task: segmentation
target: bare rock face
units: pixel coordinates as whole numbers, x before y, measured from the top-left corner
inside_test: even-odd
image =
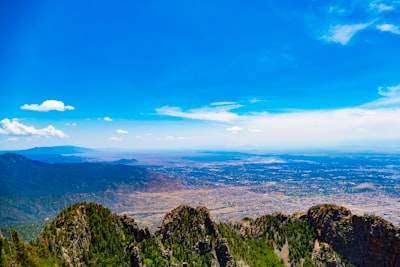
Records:
[[[337,252],[350,262],[358,266],[363,266],[378,267],[389,266],[400,267],[400,230],[390,223],[379,217],[369,215],[363,216],[352,215],[348,209],[334,205],[326,204],[313,207],[308,211],[307,218],[316,230],[318,239],[332,246]]]
[[[234,261],[232,256],[229,250],[229,248],[227,240],[224,238],[220,239],[219,238],[218,243],[216,249],[216,254],[221,267],[234,267]]]
[[[140,257],[140,252],[138,247],[136,246],[135,246],[131,248],[131,254],[130,258],[131,266],[134,267],[142,267],[142,265]]]
[[[91,239],[91,235],[90,228],[88,224],[86,207],[83,205],[79,205],[67,215],[70,217],[59,216],[56,220],[55,223],[59,230],[62,234],[52,236],[52,242],[56,245],[54,246],[59,246],[59,250],[62,252],[62,256],[65,261],[65,265],[72,266],[82,266],[84,260],[84,256],[85,252],[89,250]]]
[[[136,241],[139,242],[140,242],[151,237],[150,230],[149,232],[148,228],[142,228],[136,223],[134,219],[126,215],[122,215],[121,217],[121,221],[124,227],[130,231],[134,236]]]

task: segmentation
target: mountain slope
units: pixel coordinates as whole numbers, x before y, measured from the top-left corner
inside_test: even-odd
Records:
[[[140,228],[133,219],[126,217],[117,215],[99,204],[91,203],[78,203],[62,211],[53,222],[45,228],[39,240],[39,244],[47,244],[49,255],[55,256],[62,265],[72,266],[93,265],[131,266],[131,259],[133,256],[134,250],[132,246],[137,242],[150,238],[149,230]]]
[[[119,164],[115,165],[95,163],[65,163],[49,164],[29,159],[21,155],[10,153],[0,155],[0,225],[41,220],[56,216],[59,211],[78,201],[100,202],[111,206],[111,204],[122,205],[124,195],[137,191],[148,191],[167,190],[177,185],[176,181],[166,176],[152,172],[140,167],[123,165]]]
[[[322,205],[313,207],[306,213],[287,215],[278,214],[266,215],[256,219],[246,218],[240,222],[218,223],[213,222],[207,209],[203,207],[180,206],[167,214],[155,234],[150,234],[148,229],[140,227],[133,219],[125,215],[118,215],[101,205],[94,203],[77,203],[62,211],[53,222],[47,225],[37,241],[29,244],[22,242],[17,232],[12,233],[13,239],[0,238],[0,266],[10,266],[13,256],[18,266],[173,266],[177,267],[192,266],[238,267],[273,266],[290,266],[368,266],[376,267],[398,266],[398,245],[400,241],[399,229],[378,217],[352,215],[347,209],[333,205]],[[277,258],[278,253],[282,259]]]
[[[119,165],[108,165],[96,163],[64,163],[48,164],[41,162],[28,159],[21,155],[10,153],[0,155],[0,183],[5,186],[0,187],[0,194],[5,195],[17,195],[40,196],[61,194],[68,193],[95,192],[99,192],[111,189],[116,189],[123,185],[138,190],[148,190],[151,188],[158,188],[160,184],[169,185],[169,180],[164,176],[150,172],[143,168],[118,164]]]

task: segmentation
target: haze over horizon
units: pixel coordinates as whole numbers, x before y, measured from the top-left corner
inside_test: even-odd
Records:
[[[1,4],[0,31],[2,38],[0,45],[0,150],[21,149],[40,146],[71,145],[94,148],[161,149],[239,149],[248,148],[271,149],[330,149],[334,148],[365,149],[400,149],[400,79],[398,67],[400,60],[400,2],[385,0],[357,1],[286,1],[256,1],[251,3],[202,1],[144,2],[68,1],[63,3],[47,1],[21,3],[10,1]]]

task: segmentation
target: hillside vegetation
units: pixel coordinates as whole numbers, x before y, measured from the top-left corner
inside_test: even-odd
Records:
[[[0,237],[0,266],[11,266],[12,262],[17,266],[216,266],[333,266],[399,266],[398,255],[400,255],[400,230],[377,216],[354,216],[345,208],[333,205],[323,205],[312,207],[307,213],[288,215],[278,214],[266,215],[255,219],[246,218],[239,222],[215,223],[211,218],[208,210],[204,207],[180,206],[165,215],[164,220],[153,235],[147,229],[138,225],[133,218],[125,215],[118,215],[98,203],[76,203],[61,212],[51,223],[47,224],[37,240],[25,243],[16,230],[12,230],[10,238]]]
[[[42,220],[48,217],[54,218],[61,210],[77,201],[93,201],[105,204],[118,202],[119,193],[139,191],[164,190],[176,186],[176,182],[171,178],[139,167],[119,164],[82,163],[60,163],[50,164],[29,159],[21,155],[12,153],[0,154],[0,204],[0,226]]]

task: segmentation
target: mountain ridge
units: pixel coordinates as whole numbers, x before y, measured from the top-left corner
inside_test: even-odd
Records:
[[[18,150],[8,150],[5,152],[15,153],[24,155],[35,154],[77,154],[91,152],[95,150],[93,149],[84,147],[68,145],[64,145],[66,146],[58,146],[38,147],[34,147],[26,149]]]
[[[93,152],[97,150],[89,148],[76,146],[67,145],[65,146],[59,146],[39,147],[35,147],[26,149],[18,150],[12,150],[0,151],[0,153],[13,153],[22,155],[31,159],[40,161],[48,163],[78,163],[87,161],[89,160],[85,157],[87,153]]]
[[[76,203],[61,212],[44,230],[37,240],[28,244],[21,241],[17,232],[13,232],[15,261],[22,266],[85,266],[89,265],[138,266],[172,266],[176,267],[193,266],[242,266],[369,266],[373,267],[400,266],[398,261],[400,238],[400,229],[379,217],[354,215],[346,208],[331,204],[325,204],[312,207],[306,212],[290,215],[286,215],[278,213],[266,215],[255,219],[247,218],[237,222],[219,223],[213,221],[206,207],[179,206],[166,214],[157,231],[152,235],[146,227],[139,226],[134,219],[126,215],[119,215],[97,203]],[[3,253],[0,257],[0,266],[7,266],[13,258],[6,247],[10,245],[10,239],[2,237],[0,241]],[[285,249],[286,253],[276,253]]]
[[[25,195],[47,195],[49,191],[53,194],[88,192],[104,191],[111,188],[115,189],[118,184],[122,184],[136,186],[140,189],[158,188],[160,181],[152,180],[154,178],[167,178],[151,172],[142,167],[130,166],[122,164],[114,164],[92,163],[85,162],[81,163],[56,163],[50,164],[39,161],[29,159],[21,155],[12,153],[7,153],[0,156],[0,183],[6,186],[0,189],[0,194],[12,194],[19,193]]]
[[[168,188],[176,187],[176,181],[168,176],[153,172],[141,167],[121,164],[83,163],[55,163],[51,164],[29,159],[24,156],[13,153],[0,154],[0,203],[0,225],[33,221],[55,216],[58,211],[77,201],[95,201],[103,203],[115,203],[119,201],[120,193],[130,193],[136,191],[168,190]]]

